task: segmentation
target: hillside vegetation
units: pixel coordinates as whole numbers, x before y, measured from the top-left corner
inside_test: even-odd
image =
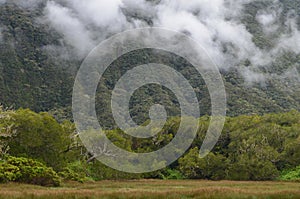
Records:
[[[52,176],[55,183],[58,174],[62,179],[80,181],[112,179],[132,179],[147,178],[170,179],[185,179],[236,180],[274,180],[278,179],[289,180],[299,180],[300,150],[300,112],[292,111],[287,113],[245,116],[232,117],[228,118],[219,141],[211,153],[204,158],[199,158],[199,150],[206,134],[209,121],[209,116],[199,118],[200,127],[191,148],[177,161],[163,170],[144,174],[129,174],[113,170],[98,162],[94,156],[86,151],[75,132],[74,125],[69,122],[58,123],[54,118],[47,113],[35,113],[29,110],[20,109],[16,111],[0,111],[0,148],[1,155],[0,168],[1,172],[0,181],[5,182],[11,181],[22,182],[23,177],[30,168],[33,172],[31,178],[26,178],[28,183],[41,184],[46,182],[39,180],[44,173],[48,179]],[[180,118],[171,118],[160,133],[149,139],[138,139],[125,134],[118,130],[110,130],[106,132],[108,137],[115,145],[129,151],[140,153],[154,151],[165,146],[174,138],[180,123]],[[26,159],[14,159],[14,157],[22,157]],[[51,173],[52,167],[57,174]],[[111,158],[123,158],[117,156]]]
[[[62,35],[57,32],[50,26],[39,21],[43,16],[42,7],[34,10],[28,10],[11,3],[7,3],[0,6],[0,24],[2,35],[2,42],[0,42],[0,102],[6,107],[21,108],[29,108],[35,111],[51,111],[58,119],[67,117],[71,119],[70,112],[72,89],[76,72],[82,60],[78,60],[71,52],[72,47],[65,43]],[[261,83],[250,83],[245,80],[239,72],[233,67],[228,70],[221,70],[226,88],[228,104],[228,115],[235,116],[242,114],[258,114],[287,111],[293,109],[300,110],[300,97],[299,82],[288,77],[280,78],[294,66],[299,70],[299,55],[291,52],[286,52],[274,59],[270,66],[263,67],[258,72],[265,75],[274,74]],[[202,115],[210,113],[210,98],[204,82],[199,74],[183,59],[168,53],[149,50],[144,51],[132,52],[123,56],[116,62],[111,65],[110,70],[106,72],[102,80],[99,84],[96,108],[99,120],[108,128],[115,127],[113,119],[107,110],[110,106],[110,94],[116,81],[129,69],[135,65],[159,61],[174,68],[188,78],[197,93]],[[176,101],[168,89],[151,85],[140,88],[133,97],[130,105],[133,118],[138,124],[147,120],[148,108],[157,101],[166,106],[171,116],[176,116],[180,110]],[[257,46],[268,51],[276,41],[276,37],[272,37],[264,34],[262,27],[256,20],[256,16],[259,10],[268,8],[268,1],[262,2],[251,2],[245,6],[244,18],[241,20],[249,32],[254,35],[253,40]],[[298,1],[281,1],[283,7],[279,32],[290,28],[283,22],[291,10],[299,14],[300,7]],[[239,65],[251,68],[252,64],[248,59]],[[66,52],[60,51],[52,46],[63,46]]]

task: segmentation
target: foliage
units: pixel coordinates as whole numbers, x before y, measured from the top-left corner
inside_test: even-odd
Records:
[[[3,33],[4,42],[0,42],[0,81],[0,101],[6,106],[17,108],[23,107],[31,109],[35,111],[45,111],[54,108],[58,108],[71,102],[71,94],[72,86],[71,81],[73,78],[71,73],[67,68],[71,65],[76,68],[74,62],[70,60],[66,62],[62,60],[58,61],[57,57],[53,57],[47,53],[46,46],[51,45],[58,45],[59,39],[58,34],[50,30],[45,26],[40,26],[35,20],[36,17],[41,16],[43,10],[37,9],[32,13],[22,9],[18,6],[10,4],[10,5],[0,5],[0,26],[5,27]]]
[[[107,166],[98,161],[95,161],[88,166],[90,172],[90,176],[91,178],[97,181],[100,180],[109,180],[126,179],[137,179],[141,178],[142,175],[140,174],[132,174],[119,171],[118,171]]]
[[[169,168],[165,169],[163,171],[159,172],[159,176],[164,180],[178,180],[185,179],[185,178],[181,172],[175,169],[172,169]]]
[[[0,182],[18,182],[27,183],[45,186],[59,186],[60,184],[60,179],[56,172],[51,168],[46,166],[38,161],[26,158],[19,158],[10,156],[6,156],[0,163]]]
[[[228,160],[226,158],[219,154],[209,153],[206,157],[202,158],[199,155],[199,150],[197,147],[190,150],[187,155],[179,159],[179,168],[182,173],[188,178],[208,179],[217,180],[224,179],[226,176],[226,172],[225,172],[228,164]]]
[[[68,180],[77,181],[82,183],[87,181],[91,181],[92,179],[89,175],[90,171],[88,171],[88,165],[86,164],[82,161],[74,161],[76,162],[69,163],[62,171],[58,173],[64,180]]]
[[[293,180],[300,181],[300,166],[299,166],[295,168],[290,170],[286,170],[282,172],[279,179],[282,180]]]
[[[256,158],[246,155],[241,155],[235,163],[231,164],[230,165],[228,169],[228,174],[227,179],[232,180],[256,180],[254,181],[261,180],[273,180],[277,178],[279,174],[279,173],[275,165],[268,161],[264,160],[260,160]]]
[[[114,156],[114,151],[107,151],[104,142],[103,146],[98,145],[93,151],[87,151],[81,142],[72,123],[68,122],[57,123],[48,113],[35,113],[29,110],[21,109],[17,111],[2,110],[0,120],[0,142],[4,149],[1,155],[7,154],[33,158],[53,167],[63,179],[83,182],[89,180],[154,178],[163,179],[181,179],[185,178],[219,180],[225,179],[232,180],[276,180],[282,172],[300,166],[300,113],[296,111],[278,114],[254,115],[249,116],[243,115],[236,117],[228,117],[221,135],[213,151],[203,158],[199,158],[199,149],[203,143],[210,120],[209,116],[204,116],[199,119],[199,128],[195,139],[190,149],[182,157],[167,168],[146,174],[130,174],[114,170],[97,161],[97,156],[104,153],[114,158],[122,158]],[[128,151],[142,153],[153,151],[163,147],[169,143],[174,137],[180,124],[180,118],[175,117],[168,120],[161,132],[151,138],[143,139],[134,138],[126,134],[119,129],[106,131],[106,135],[115,145]],[[94,136],[100,136],[95,132],[91,132],[90,142],[97,141]],[[6,168],[18,174],[17,168],[11,165]],[[6,179],[14,180],[16,176],[7,173]],[[148,164],[159,164],[153,161]]]
[[[33,158],[43,162],[57,170],[63,167],[66,163],[67,159],[67,155],[64,153],[71,144],[71,140],[70,138],[73,132],[73,125],[65,123],[59,124],[53,117],[46,113],[35,113],[27,109],[20,109],[16,111],[10,111],[6,113],[10,117],[5,117],[1,123],[3,131],[10,135],[7,139],[3,140],[9,147],[8,153],[13,156],[20,156]]]
[[[300,141],[300,113],[295,111],[278,114],[267,114],[263,116],[254,115],[250,116],[242,116],[227,118],[222,134],[212,152],[208,156],[203,159],[199,158],[199,151],[197,151],[203,142],[209,120],[204,117],[200,118],[200,126],[198,133],[191,150],[178,161],[180,171],[188,178],[224,179],[239,180],[269,180],[276,179],[281,171],[292,168],[300,165],[299,153]],[[210,158],[210,164],[215,165],[210,169],[209,165],[204,161]],[[213,172],[217,176],[211,176]],[[211,172],[212,168],[217,169]]]
[[[3,108],[4,107],[0,106],[0,155],[2,155],[6,154],[9,150],[8,140],[12,139],[12,137],[16,134],[16,130],[14,128],[13,130],[14,124],[14,120],[12,116],[12,115],[14,112],[10,110],[3,110]]]

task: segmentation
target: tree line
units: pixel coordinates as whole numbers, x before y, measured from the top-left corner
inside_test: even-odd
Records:
[[[36,113],[28,109],[8,110],[0,108],[0,182],[20,182],[44,185],[58,186],[62,180],[88,181],[108,179],[136,179],[143,178],[176,179],[243,180],[300,180],[300,113],[296,111],[281,113],[261,115],[243,115],[236,117],[227,117],[222,134],[212,152],[203,158],[199,158],[199,150],[206,135],[210,117],[206,116],[199,118],[199,127],[196,138],[190,148],[181,158],[164,169],[150,173],[140,174],[130,174],[114,170],[97,161],[95,156],[87,151],[80,140],[74,124],[69,121],[58,122],[47,112]],[[108,138],[117,146],[130,151],[140,153],[154,151],[168,144],[175,136],[180,124],[180,118],[174,117],[168,120],[161,132],[149,139],[142,139],[131,137],[118,129],[106,131]]]

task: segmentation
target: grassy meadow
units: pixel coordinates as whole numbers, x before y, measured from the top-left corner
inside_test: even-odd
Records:
[[[208,198],[212,199],[217,198],[279,198],[300,198],[300,183],[294,182],[257,182],[243,181],[239,182],[235,181],[214,181],[192,180],[136,180],[132,181],[105,181],[85,183],[84,184],[72,182],[64,183],[61,187],[55,188],[50,188],[38,186],[12,183],[0,185],[0,198],[6,199],[23,198],[42,198],[49,199],[56,198],[60,199],[79,198],[158,198]]]

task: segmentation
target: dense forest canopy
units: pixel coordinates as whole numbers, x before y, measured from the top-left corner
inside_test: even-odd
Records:
[[[187,178],[219,180],[223,179],[234,180],[272,180],[279,179],[288,180],[299,179],[300,151],[300,113],[296,111],[277,114],[268,114],[261,116],[256,115],[248,116],[228,117],[222,134],[217,144],[211,153],[204,158],[199,158],[199,150],[205,136],[209,122],[209,116],[204,116],[199,119],[199,128],[197,136],[189,150],[177,161],[165,169],[145,174],[129,174],[114,170],[100,163],[93,155],[86,151],[78,138],[73,124],[69,122],[58,123],[54,118],[47,113],[35,113],[27,109],[21,109],[16,111],[8,110],[1,110],[0,117],[0,150],[1,154],[0,169],[0,182],[13,181],[25,182],[26,177],[29,167],[33,170],[41,167],[43,172],[34,171],[28,183],[51,184],[56,185],[59,178],[79,181],[109,179],[135,179],[144,178],[177,179]],[[171,118],[160,133],[149,139],[138,139],[124,134],[119,130],[110,130],[105,133],[114,144],[126,150],[140,153],[154,151],[168,144],[175,135],[177,126],[181,123],[179,118]],[[43,173],[47,176],[46,181],[41,181]]]

